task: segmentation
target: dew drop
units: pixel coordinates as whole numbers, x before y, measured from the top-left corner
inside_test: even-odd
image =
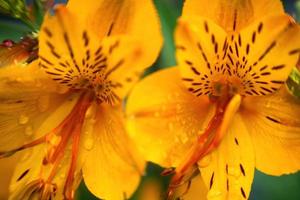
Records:
[[[159,112],[155,112],[154,115],[156,117],[160,117],[160,113]]]
[[[239,177],[240,175],[241,174],[239,169],[234,167],[228,167],[228,174],[235,177]]]
[[[62,174],[58,177],[62,180],[66,179],[65,178],[65,174]]]
[[[87,150],[91,150],[92,149],[94,145],[94,141],[91,139],[86,139],[85,143],[84,144],[85,149]]]
[[[44,95],[46,96],[41,96],[38,100],[38,109],[41,111],[39,112],[43,112],[47,110],[49,106],[49,102],[50,100],[48,95]]]
[[[174,125],[171,121],[169,124],[168,122],[168,129],[169,131],[173,131],[174,129]]]
[[[164,113],[167,109],[166,105],[162,105],[162,108],[161,108]]]
[[[89,119],[93,118],[96,112],[96,108],[95,104],[91,105],[87,110],[85,116],[86,119]]]
[[[57,135],[53,135],[49,142],[52,146],[57,146],[60,142],[62,138],[61,136]]]
[[[182,134],[179,136],[179,140],[184,144],[188,141],[188,138],[186,134]]]
[[[178,105],[177,103],[176,108],[177,113],[179,113],[181,111],[182,107],[179,103]]]
[[[20,124],[24,124],[28,123],[29,119],[29,117],[23,114],[21,114],[19,118],[19,122]]]
[[[208,166],[210,164],[211,160],[211,156],[209,153],[208,155],[202,158],[198,163],[198,164],[200,168],[204,168]]]
[[[31,136],[33,133],[33,129],[31,125],[29,127],[28,125],[25,129],[25,135],[27,136]]]
[[[22,162],[24,162],[29,159],[32,154],[32,150],[30,149],[29,149],[25,151],[27,153],[24,153],[24,154],[20,160]]]
[[[222,194],[222,192],[218,190],[212,189],[208,192],[207,196],[209,200],[210,199],[220,199],[220,197]]]

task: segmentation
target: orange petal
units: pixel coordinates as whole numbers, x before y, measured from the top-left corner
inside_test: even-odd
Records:
[[[210,93],[213,89],[214,76],[223,72],[215,67],[221,65],[224,54],[224,48],[227,41],[226,36],[227,36],[225,31],[211,20],[203,18],[199,18],[196,20],[189,20],[185,18],[181,18],[178,24],[175,37],[177,49],[176,54],[177,59],[182,75],[185,78],[182,79],[191,92],[197,96],[206,95]],[[226,67],[222,63],[222,67]]]
[[[0,133],[0,151],[8,151],[19,147],[25,143],[31,141],[48,133],[59,124],[70,111],[70,107],[64,107],[63,111],[55,117],[51,118],[52,113],[59,110],[58,108],[64,103],[67,98],[67,94],[60,90],[61,88],[44,74],[37,65],[36,61],[27,66],[12,66],[1,68],[0,77],[0,124],[1,128]],[[48,123],[44,123],[48,118]]]
[[[90,118],[85,121],[85,136],[83,136],[82,149],[85,153],[83,157],[85,161],[83,167],[83,176],[86,184],[90,191],[99,198],[116,200],[129,198],[138,186],[140,179],[144,172],[145,163],[143,159],[141,158],[128,137],[124,125],[124,118],[121,107],[113,107],[106,105],[93,105],[94,107],[89,112]]]
[[[213,0],[209,2],[202,0],[186,0],[183,10],[183,16],[194,17],[203,17],[208,18],[214,21],[225,29],[226,31],[239,30],[247,25],[253,21],[264,16],[268,15],[279,14],[283,14],[284,12],[282,4],[279,0],[235,0],[231,1],[225,0]]]
[[[272,93],[278,89],[286,80],[293,67],[295,67],[298,60],[300,49],[300,28],[293,20],[290,16],[284,15],[277,15],[260,19],[250,25],[246,29],[241,30],[240,34],[236,39],[232,48],[237,45],[239,54],[235,53],[231,54],[231,57],[237,57],[238,61],[243,67],[238,68],[238,74],[243,77],[244,84],[244,88],[241,94],[246,95],[264,95]],[[245,63],[243,61],[245,57]]]
[[[255,164],[254,161],[254,152],[251,139],[247,129],[243,120],[239,114],[236,114],[227,133],[225,135],[217,149],[205,157],[199,162],[200,171],[204,180],[206,185],[209,189],[207,197],[209,199],[248,199],[254,175]]]
[[[148,56],[151,57],[152,63],[156,59],[162,44],[162,38],[160,29],[159,18],[154,6],[151,0],[146,0],[142,1],[136,0],[112,0],[108,1],[104,0],[86,0],[83,5],[82,0],[70,0],[67,5],[68,9],[74,13],[78,13],[77,16],[87,24],[87,29],[95,34],[100,38],[109,35],[127,34],[135,38],[139,38],[146,47]]]
[[[282,86],[282,89],[275,94],[262,97],[248,97],[243,104],[242,116],[247,122],[247,127],[251,135],[253,142],[256,155],[256,167],[265,173],[272,175],[279,175],[293,173],[300,170],[300,122],[299,118],[300,114],[300,101],[287,92],[286,88]]]
[[[130,134],[147,160],[155,162],[166,167],[176,166],[180,162],[191,146],[196,139],[198,134],[202,133],[203,124],[210,109],[209,102],[207,97],[197,98],[190,94],[181,82],[178,68],[174,67],[161,71],[149,76],[140,82],[133,90],[128,100],[127,104],[128,126]],[[147,94],[151,94],[149,99]]]

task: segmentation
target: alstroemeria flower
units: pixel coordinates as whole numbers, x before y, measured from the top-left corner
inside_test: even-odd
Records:
[[[179,67],[164,70],[146,78],[136,86],[128,100],[127,109],[128,119],[128,127],[146,158],[165,167],[176,167],[169,191],[169,196],[173,195],[173,188],[188,180],[192,173],[192,169],[197,165],[209,191],[207,195],[208,199],[248,199],[255,167],[268,174],[277,175],[295,172],[300,169],[300,102],[288,93],[284,84],[292,68],[296,65],[300,50],[300,30],[291,17],[285,14],[280,1],[268,0],[214,0],[210,1],[192,0],[187,0],[184,5],[183,16],[179,19],[175,37],[177,49],[176,54]],[[150,93],[152,98],[146,96]]]
[[[66,7],[62,5],[57,5],[54,15],[48,14],[45,18],[39,34],[39,59],[26,66],[7,66],[0,69],[0,157],[8,156],[20,150],[24,150],[24,157],[17,166],[10,186],[11,194],[10,199],[73,199],[75,191],[82,177],[90,191],[98,197],[111,200],[128,198],[135,190],[143,173],[145,162],[138,154],[126,134],[122,109],[123,100],[128,91],[147,67],[151,65],[158,55],[162,42],[160,33],[159,20],[152,1],[118,0],[107,1],[103,0],[94,1],[90,0],[85,1],[71,0]]]

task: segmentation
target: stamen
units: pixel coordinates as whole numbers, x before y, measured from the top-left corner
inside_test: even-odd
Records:
[[[221,140],[227,132],[230,124],[239,108],[241,103],[241,95],[236,95],[228,102],[218,102],[216,113],[212,119],[209,123],[203,134],[199,136],[197,141],[185,157],[186,159],[180,164],[178,166],[175,170],[176,174],[172,177],[168,191],[168,199],[172,198],[174,188],[172,185],[179,185],[182,181],[183,178],[187,172],[194,165],[205,156],[218,146]]]

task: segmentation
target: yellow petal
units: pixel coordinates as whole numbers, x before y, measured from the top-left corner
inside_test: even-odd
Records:
[[[9,191],[8,192],[10,180],[12,177],[14,169],[16,165],[19,161],[20,157],[18,156],[14,156],[12,157],[0,159],[0,181],[2,186],[0,190],[0,199],[8,199]]]
[[[176,166],[182,160],[182,156],[186,154],[194,140],[201,131],[206,115],[210,108],[207,97],[200,98],[196,98],[188,92],[181,82],[178,67],[167,69],[151,75],[140,82],[133,90],[127,101],[128,128],[132,137],[137,144],[140,150],[147,160],[155,162],[166,167]],[[145,94],[151,94],[150,97]]]
[[[95,119],[92,118],[86,121],[86,127],[92,121],[94,121],[91,128],[85,131],[89,134],[83,139],[82,150],[86,151],[85,160],[83,167],[83,175],[86,185],[93,194],[100,198],[113,200],[126,199],[130,197],[137,187],[144,170],[145,164],[144,160],[139,155],[135,149],[126,132],[124,125],[124,118],[121,107],[113,107],[104,104],[100,106],[96,106],[96,115]]]
[[[134,38],[128,35],[122,35],[106,37],[101,39],[97,34],[89,29],[75,14],[62,6],[57,7],[55,16],[46,15],[40,34],[40,42],[39,61],[41,66],[52,79],[65,86],[77,89],[94,89],[96,94],[101,93],[98,97],[101,101],[107,101],[113,104],[116,100],[120,100],[126,95],[128,91],[137,80],[145,68],[149,67],[154,60],[153,54],[149,53],[147,45],[144,44],[140,38]],[[154,48],[158,52],[158,47],[152,47],[152,51]]]
[[[43,160],[47,153],[48,144],[43,144],[30,149],[26,150],[22,153],[22,157],[19,162],[15,169],[14,174],[11,180],[10,187],[10,193],[9,200],[14,200],[25,199],[23,200],[39,199],[46,200],[50,198],[50,196],[55,200],[60,200],[64,198],[63,192],[67,174],[69,169],[70,159],[71,158],[70,151],[66,151],[63,156],[63,158],[55,175],[51,181],[48,180],[54,165],[43,165]],[[80,168],[77,167],[75,174],[74,180],[75,184],[74,183],[74,191],[80,182],[81,178]]]
[[[41,187],[49,187],[46,191],[55,196],[57,200],[63,199],[63,190],[70,164],[71,152],[71,143],[69,143],[64,152],[58,169],[54,175],[52,181],[47,181],[54,166],[53,162],[46,164],[42,162],[48,155],[49,149],[57,145],[61,139],[60,136],[52,136],[51,139],[47,139],[47,141],[34,147],[26,149],[22,151],[22,157],[15,169],[10,185],[10,199],[13,200],[25,199],[35,195],[40,197],[42,191]],[[70,96],[72,97],[66,99],[52,112],[48,114],[47,118],[43,120],[37,128],[37,132],[45,134],[50,132],[62,122],[71,111],[77,101],[76,97]],[[79,171],[81,162],[78,161],[78,165],[75,172],[74,189],[78,186],[81,177]],[[54,187],[57,191],[55,193],[51,192]]]
[[[114,36],[103,39],[102,43],[103,49],[103,53],[107,59],[107,65],[104,76],[110,81],[113,86],[112,92],[114,92],[120,99],[124,98],[132,87],[139,79],[143,72],[149,65],[147,65],[147,57],[146,52],[139,42],[128,37],[124,36],[119,36],[113,37]]]
[[[230,54],[234,57],[238,57],[238,61],[243,65],[238,70],[238,74],[243,77],[244,84],[244,88],[241,94],[248,95],[263,95],[271,93],[277,90],[287,78],[292,69],[297,63],[300,50],[300,29],[298,25],[294,23],[290,17],[286,15],[279,15],[275,16],[267,17],[257,21],[241,31],[240,36],[240,42],[237,36],[233,46],[231,47],[238,46],[239,55]]]
[[[18,147],[29,141],[46,134],[54,128],[60,121],[64,117],[68,114],[68,109],[64,110],[61,116],[50,123],[47,124],[47,128],[41,129],[41,126],[46,119],[61,105],[66,98],[67,94],[65,93],[60,93],[60,88],[39,69],[36,62],[35,62],[27,66],[13,66],[2,68],[0,74],[0,128],[0,151],[7,151]]]
[[[208,18],[214,21],[228,31],[239,30],[247,25],[253,21],[266,15],[281,14],[284,12],[282,4],[279,0],[235,0],[231,1],[225,0],[213,0],[208,2],[204,0],[187,0],[184,5],[183,12],[183,16],[195,17],[203,17]]]
[[[274,94],[263,97],[253,97],[245,99],[244,105],[244,109],[242,110],[242,114],[245,120],[247,120],[247,127],[250,132],[254,145],[256,156],[256,167],[265,173],[272,175],[279,175],[291,173],[300,170],[300,122],[299,118],[300,114],[300,101],[287,92],[287,90],[284,86],[281,90]]]
[[[225,135],[218,148],[210,154],[205,157],[205,160],[199,161],[200,171],[205,182],[205,183],[210,190],[207,196],[208,199],[226,199],[231,200],[248,199],[254,175],[254,153],[251,139],[244,122],[239,114],[236,114],[228,131]]]
[[[162,39],[159,22],[159,17],[151,0],[146,0],[142,1],[136,0],[112,0],[108,1],[104,0],[86,0],[83,5],[81,0],[70,0],[67,6],[72,12],[77,13],[78,17],[83,18],[83,21],[87,22],[89,27],[98,37],[102,38],[106,35],[127,34],[132,36],[132,37],[141,39],[141,42],[147,47],[147,54],[152,62],[156,59],[162,44]]]
[[[199,18],[196,20],[188,20],[183,18],[182,17],[178,24],[175,37],[177,49],[176,54],[178,64],[179,64],[183,80],[191,92],[197,96],[205,95],[209,94],[212,89],[211,87],[212,83],[213,75],[223,72],[216,68],[216,66],[221,63],[224,56],[224,47],[227,42],[226,39],[226,34],[224,30],[209,19]]]
[[[203,18],[199,18],[187,21],[186,17],[180,20],[176,34],[177,52],[177,57],[185,83],[191,92],[198,96],[214,93],[213,94],[217,95],[217,84],[222,84],[224,81],[238,93],[242,95],[264,95],[272,93],[278,89],[287,78],[291,70],[297,63],[300,44],[300,31],[299,26],[294,23],[288,15],[278,15],[276,16],[271,16],[260,19],[244,29],[242,29],[240,33],[230,34],[226,37],[226,33],[218,26],[211,21]]]

